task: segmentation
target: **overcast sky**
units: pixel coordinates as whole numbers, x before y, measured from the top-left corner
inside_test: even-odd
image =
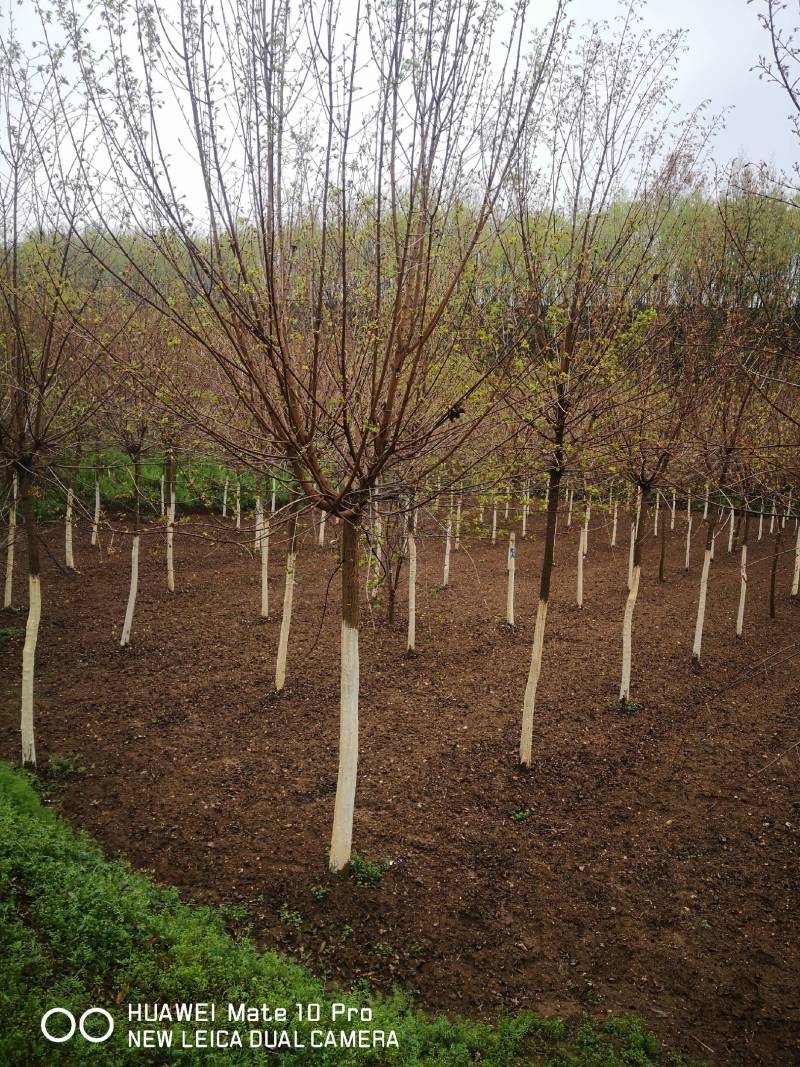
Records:
[[[777,86],[759,80],[758,72],[752,69],[769,45],[767,36],[758,23],[757,14],[764,0],[745,0],[648,0],[644,19],[655,31],[682,29],[688,30],[688,51],[682,58],[677,93],[680,103],[688,110],[707,98],[714,114],[729,107],[725,129],[720,132],[715,143],[714,159],[722,165],[736,156],[750,162],[766,161],[786,170],[790,170],[800,155],[800,148],[793,136],[788,117],[790,108],[787,98]],[[590,20],[613,19],[620,11],[620,0],[569,0],[570,17],[580,24]],[[38,34],[38,21],[32,4],[23,2],[14,12],[23,37]],[[545,23],[554,11],[556,0],[530,0],[530,14],[535,22]],[[343,11],[352,0],[341,0]]]
[[[726,127],[718,136],[714,155],[719,164],[737,156],[753,162],[762,161],[772,162],[784,169],[790,169],[798,157],[798,146],[793,137],[788,118],[791,105],[778,87],[759,80],[758,72],[751,70],[768,47],[768,39],[756,19],[761,0],[749,4],[744,0],[649,0],[645,16],[647,24],[657,30],[686,29],[689,34],[689,50],[681,62],[678,95],[687,109],[708,98],[714,113],[730,106]],[[619,12],[618,0],[571,0],[569,10],[576,21],[609,19]]]

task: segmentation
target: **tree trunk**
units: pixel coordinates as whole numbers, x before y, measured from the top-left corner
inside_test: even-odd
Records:
[[[740,592],[737,616],[736,633],[737,638],[742,636],[747,586],[747,563],[749,532],[750,514],[748,509],[745,515],[744,526],[744,530],[740,553]]]
[[[618,520],[618,504],[615,500],[613,510],[611,541],[611,546],[612,548],[616,547]]]
[[[81,451],[79,450],[74,464],[70,469],[69,480],[67,490],[67,497],[65,519],[65,562],[67,569],[74,571],[76,569],[75,565],[73,545],[73,521],[75,488],[76,484],[81,455]]]
[[[796,597],[800,591],[800,523],[797,528],[797,532],[795,546],[795,553],[793,577],[791,589],[791,596]]]
[[[674,531],[675,527],[676,515],[676,491],[673,487],[672,494],[671,513],[670,526],[670,530]]]
[[[17,517],[18,477],[16,472],[12,476],[11,499],[9,511],[8,526],[7,554],[6,563],[3,605],[5,609],[12,607],[13,596],[14,555],[15,549]]]
[[[229,481],[229,477],[226,473],[223,489],[222,518],[227,518],[227,505],[228,495]]]
[[[416,589],[417,563],[416,540],[413,532],[409,532],[408,539],[409,569],[408,574],[408,620],[407,649],[410,653],[415,651],[416,607]]]
[[[446,530],[445,547],[443,575],[443,587],[446,588],[449,586],[450,560],[451,542],[451,519],[448,515]]]
[[[41,614],[41,600],[40,567],[37,534],[32,495],[33,481],[32,461],[30,459],[25,465],[20,481],[22,509],[25,523],[28,561],[29,591],[29,605],[22,659],[21,706],[21,765],[36,766],[34,723],[34,697],[35,657]]]
[[[515,625],[515,613],[514,609],[515,587],[515,562],[516,558],[515,535],[512,531],[509,536],[509,541],[507,567],[507,586],[506,619],[507,624],[514,628]]]
[[[563,473],[561,469],[556,468],[550,470],[548,477],[547,500],[547,518],[544,551],[530,667],[524,696],[519,755],[521,764],[526,767],[531,767],[533,728],[536,696],[541,669],[550,588],[553,566],[554,550],[560,483]]]
[[[497,502],[496,497],[493,497],[492,512],[492,526],[491,541],[492,545],[496,545],[497,525]]]
[[[628,704],[630,697],[630,691],[632,660],[632,628],[634,612],[638,596],[641,571],[641,558],[642,532],[645,526],[649,496],[649,488],[642,489],[634,539],[633,566],[630,585],[623,618],[622,665],[619,699],[621,704]]]
[[[666,523],[662,522],[660,545],[659,572],[659,582],[662,583],[665,581],[665,564],[666,542]]]
[[[688,573],[690,568],[691,544],[693,517],[691,502],[691,492],[689,492],[687,499],[687,530],[685,556],[685,572]]]
[[[327,513],[323,510],[321,515],[318,533],[318,547],[324,548],[325,542],[325,530],[327,515]]]
[[[735,510],[734,506],[731,505],[729,517],[730,525],[728,543],[728,553],[731,554],[734,548],[735,528],[736,523]]]
[[[289,536],[286,563],[285,584],[282,615],[276,664],[275,687],[276,691],[281,692],[285,685],[286,670],[293,601],[296,549],[297,509],[293,507],[288,530]]]
[[[455,533],[455,547],[456,551],[460,551],[461,545],[461,530],[462,508],[462,494],[459,493],[456,510]]]
[[[260,614],[262,618],[267,618],[269,614],[269,588],[268,584],[269,572],[269,551],[270,529],[270,519],[265,519],[262,524],[261,535],[260,553],[261,601]]]
[[[584,554],[584,542],[586,535],[586,529],[585,524],[581,526],[579,537],[577,564],[576,589],[576,603],[579,608],[583,608],[583,584]]]
[[[235,497],[235,527],[237,531],[241,529],[241,477],[237,474]]]
[[[709,574],[715,534],[715,519],[711,519],[708,525],[701,578],[692,657],[694,662],[699,664],[701,656],[702,640],[704,628],[705,615]]]
[[[359,629],[360,613],[358,579],[358,520],[346,515],[342,524],[342,608],[341,633],[340,714],[339,763],[329,863],[332,872],[342,871],[350,861],[358,759],[359,643]]]
[[[99,534],[99,525],[101,510],[101,500],[99,470],[95,470],[95,489],[94,510],[92,526],[91,543],[92,546],[97,546]]]
[[[128,599],[120,643],[120,647],[124,648],[129,646],[138,588],[139,555],[140,539],[140,492],[141,470],[141,457],[138,453],[134,458],[134,531],[131,554],[131,573]]]
[[[256,555],[260,552],[263,521],[263,507],[261,485],[260,478],[256,486],[256,494],[254,520],[254,537],[253,548]]]
[[[175,588],[174,569],[174,529],[176,509],[176,491],[175,487],[176,469],[174,452],[169,450],[166,471],[167,515],[167,590],[173,593]]]

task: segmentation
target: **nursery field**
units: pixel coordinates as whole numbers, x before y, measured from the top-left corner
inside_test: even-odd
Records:
[[[340,586],[336,573],[339,529],[330,519],[324,549],[306,518],[300,530],[286,689],[273,693],[285,556],[279,527],[270,547],[270,617],[259,620],[259,564],[252,556],[252,532],[206,515],[181,520],[175,534],[175,593],[165,590],[163,525],[144,530],[134,643],[121,651],[119,637],[130,575],[128,554],[103,533],[100,550],[91,547],[85,522],[75,530],[76,576],[61,568],[63,527],[44,530],[42,623],[37,654],[37,748],[43,784],[73,826],[87,830],[104,848],[198,902],[226,905],[231,925],[300,959],[313,973],[346,986],[399,987],[421,1008],[489,1020],[523,1008],[571,1020],[635,1013],[672,1049],[710,1064],[788,1065],[800,1059],[798,870],[800,669],[797,597],[789,597],[794,545],[778,560],[776,620],[767,613],[773,539],[751,544],[745,635],[734,638],[740,562],[720,537],[711,573],[701,668],[690,661],[704,527],[698,522],[691,571],[684,573],[684,522],[667,538],[666,582],[657,582],[659,543],[647,530],[633,640],[634,704],[617,700],[628,539],[612,550],[603,512],[590,526],[582,610],[574,602],[579,523],[559,531],[531,769],[518,764],[519,717],[529,662],[543,534],[542,516],[531,518],[526,541],[517,530],[516,628],[505,624],[507,524],[501,522],[496,546],[471,529],[451,556],[449,589],[441,589],[443,538],[431,515],[419,516],[416,655],[405,654],[405,587],[401,582],[395,625],[376,619],[362,583],[359,776],[350,872],[330,874],[326,847],[337,778]],[[23,613],[0,613],[0,759],[17,761]]]

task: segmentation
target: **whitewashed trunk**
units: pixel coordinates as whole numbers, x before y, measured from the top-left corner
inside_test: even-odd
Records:
[[[567,528],[571,528],[573,506],[574,496],[574,490],[570,490],[568,499]]]
[[[520,746],[520,764],[530,768],[532,760],[532,747],[534,712],[538,683],[540,676],[548,605],[547,601],[540,598],[538,603],[534,629],[534,635],[530,667],[524,696]]]
[[[658,491],[656,495],[654,513],[654,536],[657,537],[659,528],[660,506],[660,494]]]
[[[29,575],[29,604],[22,658],[21,719],[22,765],[36,766],[36,759],[34,729],[34,695],[35,657],[41,614],[41,588],[39,575]]]
[[[66,567],[71,570],[75,570],[75,565],[73,547],[73,515],[74,493],[72,488],[68,488],[65,519],[65,559]]]
[[[703,520],[706,521],[708,517],[709,499],[709,486],[710,485],[706,484],[705,489],[704,507],[703,514]]]
[[[733,506],[730,507],[730,526],[728,542],[728,553],[733,553],[735,532],[735,511]]]
[[[706,547],[701,577],[700,588],[692,657],[696,662],[700,662],[705,615],[709,573],[711,560],[711,550]]]
[[[270,522],[267,518],[263,523],[261,533],[261,543],[260,547],[261,557],[260,575],[261,579],[261,604],[260,613],[262,618],[267,618],[269,614],[269,588],[268,584],[269,572],[269,556]]]
[[[327,512],[322,511],[319,525],[318,538],[318,547],[322,548],[325,544],[325,529],[327,516]]]
[[[626,602],[623,620],[623,641],[621,681],[619,695],[619,701],[629,702],[630,697],[630,691],[632,656],[632,627],[640,580],[641,566],[634,566],[632,578]]]
[[[358,754],[359,643],[359,629],[348,624],[343,618],[341,627],[340,708],[339,763],[329,864],[332,872],[342,871],[350,861],[352,845],[352,832],[356,789]]]
[[[225,518],[227,517],[227,506],[228,496],[229,482],[229,478],[227,475],[225,478],[223,490],[222,517]]]
[[[13,595],[14,557],[15,550],[17,519],[16,510],[17,506],[18,484],[17,474],[14,474],[12,482],[12,492],[8,523],[8,536],[3,605],[6,609],[12,607]]]
[[[497,504],[496,499],[493,499],[492,514],[492,524],[491,541],[492,545],[496,545],[497,525]]]
[[[256,496],[255,507],[255,523],[253,548],[255,553],[260,552],[261,544],[261,539],[263,524],[263,505],[260,491],[258,491]]]
[[[341,545],[342,575],[342,606],[340,668],[340,717],[338,774],[329,860],[330,869],[335,872],[342,871],[351,859],[353,822],[357,777],[358,753],[359,653],[359,634],[360,612],[358,581],[358,545],[360,521],[356,523],[346,516],[342,522]]]
[[[770,518],[769,534],[772,535],[774,531],[775,521],[777,512],[776,503],[774,499],[773,501],[772,510]]]
[[[271,480],[271,514],[275,515],[274,514],[276,509],[276,479],[273,477]]]
[[[407,649],[411,652],[415,651],[416,613],[416,595],[417,559],[416,540],[414,534],[410,533],[408,537],[408,555],[409,559],[408,582],[408,616]]]
[[[795,546],[795,551],[794,568],[791,592],[791,596],[797,596],[800,591],[800,525],[798,525]]]
[[[129,593],[120,644],[121,647],[127,647],[130,643],[130,638],[136,602],[138,586],[139,554],[140,536],[137,532],[133,537],[131,553],[131,569]]]
[[[163,472],[160,477],[160,517],[164,518],[165,512],[165,477]]]
[[[504,520],[508,521],[511,496],[511,487],[507,486],[507,492],[505,501],[504,516]]]
[[[167,515],[167,583],[168,591],[174,592],[175,586],[174,563],[174,533],[176,509],[176,495],[174,483],[170,486],[169,493],[169,501]]]
[[[455,532],[455,547],[456,551],[460,551],[461,545],[461,530],[462,508],[462,494],[459,494],[456,511]]]
[[[759,521],[758,534],[757,538],[758,542],[761,542],[763,538],[764,510],[763,501],[760,508]]]
[[[276,664],[275,691],[280,691],[284,688],[285,684],[289,636],[290,632],[293,600],[296,553],[290,550],[287,554],[283,607]]]
[[[101,514],[101,498],[99,477],[95,475],[95,496],[91,540],[91,545],[95,547],[98,543],[100,514]]]
[[[628,567],[627,586],[628,591],[631,591],[633,580],[634,560],[636,529],[636,522],[632,522],[631,525],[629,551]]]
[[[450,564],[451,540],[451,520],[448,516],[446,530],[443,575],[443,587],[447,588],[449,584]]]
[[[670,524],[670,530],[674,531],[675,527],[676,515],[676,491],[674,488],[672,491],[671,515]]]
[[[580,531],[578,550],[577,569],[576,592],[576,603],[579,608],[583,608],[583,579],[584,557],[584,540],[587,532],[584,525]]]
[[[514,609],[515,589],[515,566],[516,558],[515,533],[509,534],[509,541],[507,567],[507,589],[506,612],[506,621],[511,627],[515,626],[515,613]]]
[[[240,530],[241,526],[241,486],[239,481],[237,481],[235,497],[235,526],[236,530]]]
[[[611,548],[616,547],[618,522],[618,503],[615,501],[613,509],[611,540]]]
[[[748,546],[744,542],[741,547],[740,570],[740,592],[736,628],[736,637],[742,637],[747,587],[747,554]]]
[[[687,507],[687,528],[685,552],[685,571],[688,573],[690,569],[691,545],[693,518],[690,503]]]

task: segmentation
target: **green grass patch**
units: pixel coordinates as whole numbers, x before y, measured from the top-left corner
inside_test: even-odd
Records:
[[[133,507],[133,465],[128,456],[119,450],[109,450],[82,457],[76,481],[76,516],[94,509],[95,473],[99,474],[102,508],[107,511],[130,511]],[[232,516],[235,503],[235,474],[217,462],[179,458],[176,479],[176,509],[178,513],[205,511],[222,512],[225,477],[229,475],[228,512]],[[68,469],[55,468],[42,474],[35,487],[35,512],[39,520],[51,520],[64,514],[66,502],[66,486],[69,476]],[[144,519],[160,515],[160,480],[164,470],[164,457],[159,453],[146,458],[141,467],[141,511]],[[244,470],[241,474],[241,507],[245,512],[254,510],[257,488],[256,474]],[[287,502],[288,495],[276,471],[279,482],[276,494],[276,501],[279,507]],[[271,489],[268,471],[265,475],[267,502],[269,506]]]
[[[183,903],[175,889],[159,887],[121,863],[106,860],[96,845],[41,804],[29,778],[0,763],[0,1017],[0,1062],[6,1067],[99,1064],[264,1064],[263,1050],[128,1049],[127,1004],[213,1001],[283,1006],[305,1046],[270,1058],[269,1063],[329,1065],[396,1064],[436,1067],[522,1067],[651,1067],[682,1062],[660,1054],[655,1039],[635,1020],[619,1018],[598,1025],[573,1026],[523,1013],[493,1025],[429,1018],[413,1010],[401,995],[379,997],[360,985],[361,996],[329,990],[297,964],[270,951],[259,951],[248,937],[235,938],[226,931],[226,912]],[[396,1032],[400,1051],[311,1048],[310,1029],[328,1025],[295,1021],[295,1004],[319,1003],[326,1021],[334,1001],[373,1008],[373,1020],[356,1026]],[[93,1005],[110,1010],[117,1026],[108,1042],[91,1045],[78,1035],[62,1045],[48,1044],[39,1031],[40,1016],[51,1007],[67,1008],[77,1016]],[[177,1024],[172,1031],[179,1045],[181,1032],[191,1035],[194,1024]]]

